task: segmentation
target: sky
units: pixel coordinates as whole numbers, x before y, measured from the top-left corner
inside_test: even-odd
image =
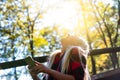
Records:
[[[47,27],[48,26],[53,26],[55,25],[68,28],[69,29],[73,29],[75,25],[76,26],[78,24],[78,20],[80,16],[79,17],[80,13],[80,7],[79,3],[75,0],[45,0],[42,2],[40,2],[44,4],[38,4],[34,6],[39,6],[41,7],[36,10],[41,11],[41,13],[43,13],[42,17],[43,15],[43,18],[35,23],[38,23],[34,26],[39,26],[37,27],[42,28],[43,26]],[[31,12],[35,13],[34,12],[34,8],[30,10],[32,11]],[[39,1],[41,0],[37,0]]]
[[[36,28],[40,28],[48,26],[52,26],[56,25],[60,27],[66,27],[66,28],[71,30],[78,25],[79,21],[78,23],[79,19],[82,19],[81,13],[82,15],[81,7],[78,1],[79,0],[36,0],[36,2],[32,2],[33,5],[31,5],[35,7],[30,11],[34,12],[33,13],[34,15],[35,8],[38,10],[36,11],[41,11],[42,15],[43,13],[42,17],[43,15],[42,19],[36,22],[38,24],[34,25],[38,27]],[[105,3],[108,4],[108,3],[113,4],[112,0],[101,0]],[[37,6],[37,9],[36,7]]]

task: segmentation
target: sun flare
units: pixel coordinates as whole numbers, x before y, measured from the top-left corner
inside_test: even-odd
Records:
[[[44,27],[48,26],[52,26],[57,25],[57,26],[66,28],[70,30],[73,30],[75,26],[76,27],[78,24],[79,18],[81,14],[80,13],[80,8],[81,8],[79,3],[75,0],[68,0],[70,1],[66,0],[46,0],[42,3],[44,3],[42,6],[42,11],[43,9],[47,9],[47,11],[41,16],[43,16],[41,20],[39,22],[41,23],[37,23],[36,26],[36,27],[41,28],[40,26]]]

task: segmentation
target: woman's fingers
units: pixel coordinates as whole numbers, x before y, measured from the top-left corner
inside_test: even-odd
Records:
[[[34,69],[36,71],[41,67],[39,66],[35,66]]]
[[[46,69],[46,68],[43,64],[36,61],[35,62],[36,66],[34,67],[28,66],[29,71],[36,73],[44,72]]]
[[[41,65],[41,63],[36,61],[35,62],[36,65]]]

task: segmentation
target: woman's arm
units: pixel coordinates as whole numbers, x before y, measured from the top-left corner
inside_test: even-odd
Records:
[[[66,74],[64,74],[62,73],[51,69],[38,62],[36,62],[37,66],[34,67],[35,71],[37,71],[39,74],[41,72],[46,73],[51,76],[58,80],[75,80],[73,76]]]
[[[36,75],[32,76],[31,74],[33,80],[40,80],[38,76]]]
[[[64,74],[60,72],[50,69],[48,69],[47,71],[47,75],[48,73],[49,75],[54,77],[55,79],[60,80],[75,80],[73,76],[66,74]]]

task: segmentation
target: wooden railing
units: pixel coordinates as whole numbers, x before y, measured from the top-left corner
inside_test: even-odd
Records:
[[[92,72],[94,76],[96,73],[96,62],[94,58],[94,56],[104,54],[109,54],[113,53],[120,52],[120,47],[116,47],[114,48],[107,48],[101,49],[97,49],[90,51],[90,55],[92,63]]]
[[[27,64],[24,59],[19,59],[21,60],[12,61],[1,63],[0,64],[0,69],[6,69],[16,67],[23,66],[27,65]],[[44,56],[40,57],[35,57],[34,60],[35,60],[42,63],[47,61],[47,57],[49,56]]]
[[[90,55],[92,63],[92,77],[91,75],[92,79],[93,80],[120,80],[120,75],[119,77],[120,73],[120,67],[114,68],[111,70],[99,73],[97,73],[96,68],[96,62],[95,57],[96,55],[107,54],[115,54],[118,52],[120,52],[120,47],[116,47],[114,48],[108,48],[100,49],[92,50],[90,53]],[[120,65],[120,61],[119,60],[120,56],[116,56],[118,57],[118,65]],[[120,53],[118,53],[119,55]],[[114,64],[113,66],[115,66]]]
[[[99,80],[99,78],[102,78],[106,76],[104,75],[109,76],[105,74],[107,73],[103,74],[105,73],[100,74],[96,74],[96,62],[94,58],[94,56],[104,54],[108,53],[107,54],[115,52],[113,53],[118,52],[120,52],[120,47],[116,47],[114,48],[110,48],[98,49],[92,50],[90,51],[90,55],[89,56],[91,57],[92,67],[92,74],[93,76],[91,77],[95,78],[92,80]],[[23,60],[25,59],[21,59],[21,60],[12,61],[8,62],[0,63],[0,69],[6,69],[16,67],[23,66],[27,65],[25,61]],[[44,56],[40,57],[35,57],[34,59],[37,61],[42,63],[47,61],[47,57],[49,56]],[[113,70],[116,71],[113,73],[118,73],[117,70]],[[110,73],[109,77],[111,75]]]

